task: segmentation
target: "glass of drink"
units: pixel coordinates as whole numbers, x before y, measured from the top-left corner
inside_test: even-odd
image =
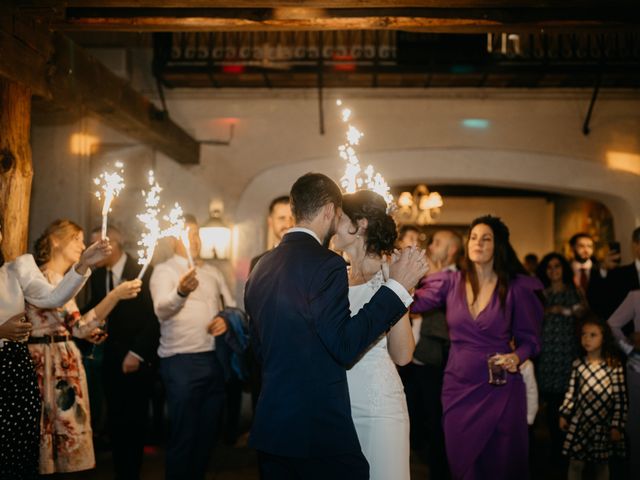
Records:
[[[487,361],[489,377],[489,383],[497,386],[506,384],[507,380],[507,373],[500,362],[498,364],[499,356],[502,355],[498,353],[494,353],[487,355]]]

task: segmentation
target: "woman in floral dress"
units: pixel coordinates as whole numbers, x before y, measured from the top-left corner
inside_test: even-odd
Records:
[[[140,280],[133,280],[121,284],[112,290],[100,304],[81,317],[74,298],[58,309],[41,309],[27,303],[26,315],[33,327],[29,345],[29,351],[35,367],[42,400],[42,408],[40,422],[40,473],[71,472],[89,469],[95,466],[86,375],[81,360],[81,355],[70,336],[98,339],[102,333],[98,328],[104,325],[106,317],[120,300],[135,297],[140,290]],[[50,225],[36,243],[36,261],[45,277],[54,287],[61,281],[65,273],[80,257],[85,248],[82,228],[68,220],[57,220]]]
[[[537,377],[541,400],[546,404],[546,417],[551,439],[551,461],[557,464],[562,463],[561,451],[564,434],[559,428],[559,408],[563,401],[568,385],[574,359],[578,356],[578,342],[576,338],[577,318],[586,310],[586,304],[581,294],[576,288],[573,281],[573,272],[567,260],[558,253],[549,253],[541,261],[536,273],[544,285],[544,302],[545,312],[542,330],[541,352],[537,360]]]

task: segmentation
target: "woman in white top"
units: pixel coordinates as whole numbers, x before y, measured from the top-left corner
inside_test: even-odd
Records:
[[[63,304],[77,293],[91,273],[89,268],[109,256],[111,249],[107,239],[96,243],[83,252],[79,260],[55,288],[44,278],[31,255],[23,255],[6,264],[0,251],[0,476],[3,480],[14,479],[38,478],[40,398],[34,367],[25,342],[30,334],[31,324],[25,321],[25,300],[44,308],[53,308]],[[2,223],[0,219],[0,243],[2,239]]]
[[[377,340],[347,373],[353,420],[363,453],[369,463],[371,480],[410,480],[409,456],[409,420],[403,386],[395,365],[404,365],[411,361],[415,345],[408,316],[406,314],[388,333]],[[365,190],[343,196],[343,213],[339,221],[334,241],[335,248],[343,251],[349,259],[349,297],[351,314],[355,314],[366,304],[385,281],[385,255],[392,253],[397,235],[395,222],[386,212],[387,205],[383,198],[374,192]]]

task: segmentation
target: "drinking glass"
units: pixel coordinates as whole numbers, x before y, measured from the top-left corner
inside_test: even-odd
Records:
[[[498,360],[500,353],[495,353],[487,355],[487,361],[489,377],[489,383],[496,386],[503,385],[507,383],[507,373],[501,364],[496,363]]]

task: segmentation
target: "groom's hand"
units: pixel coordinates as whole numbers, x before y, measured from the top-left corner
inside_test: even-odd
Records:
[[[408,247],[399,252],[397,250],[392,257],[391,263],[389,267],[389,277],[397,281],[408,291],[415,287],[419,280],[425,275],[428,270],[428,266],[424,251],[415,247]]]
[[[196,269],[193,267],[180,277],[177,289],[180,296],[185,297],[187,296],[198,287],[199,284],[196,273]]]

